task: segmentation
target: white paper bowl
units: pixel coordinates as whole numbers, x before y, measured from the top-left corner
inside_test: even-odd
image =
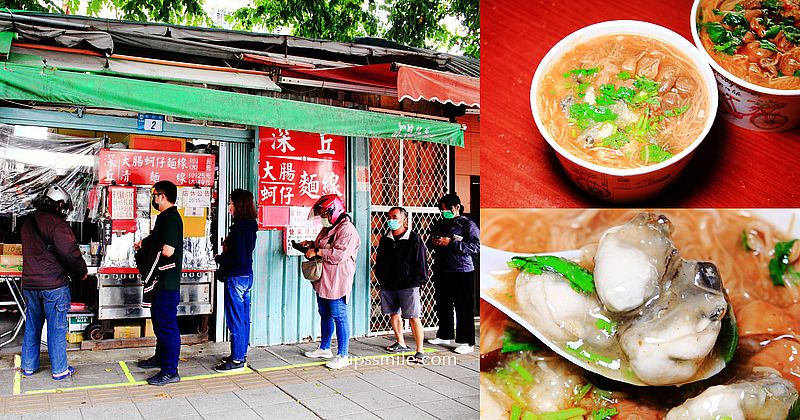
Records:
[[[694,151],[706,136],[713,124],[717,111],[718,97],[714,76],[705,59],[691,43],[676,33],[663,27],[649,23],[637,21],[607,21],[583,28],[569,35],[554,46],[544,57],[537,68],[533,78],[530,94],[530,101],[534,119],[541,133],[550,146],[556,151],[558,159],[571,181],[591,195],[604,200],[618,202],[632,202],[644,200],[657,195],[676,179],[691,157]],[[558,144],[546,128],[537,109],[537,93],[542,79],[551,66],[575,45],[583,43],[591,39],[612,34],[625,34],[644,35],[656,38],[670,45],[688,57],[699,73],[709,94],[709,106],[706,124],[697,138],[683,150],[670,159],[660,163],[640,168],[624,169],[610,168],[591,163],[572,154]]]
[[[772,132],[786,131],[800,126],[800,90],[782,90],[763,87],[744,80],[723,69],[711,56],[705,49],[700,39],[697,29],[697,14],[701,0],[695,0],[691,11],[691,29],[694,42],[703,57],[712,67],[719,91],[720,108],[724,111],[721,116],[736,125],[753,131]]]

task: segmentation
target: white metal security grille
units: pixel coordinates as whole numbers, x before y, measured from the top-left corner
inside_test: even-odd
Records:
[[[370,267],[374,267],[376,250],[381,236],[387,233],[386,222],[388,210],[394,206],[403,206],[409,213],[409,226],[427,242],[431,226],[434,221],[441,217],[437,205],[438,199],[447,192],[449,181],[449,147],[433,143],[402,140],[372,139],[370,145],[371,195],[372,199],[371,214]],[[389,317],[381,314],[379,292],[376,279],[371,269],[371,307],[370,332],[375,333],[390,331]],[[434,327],[439,322],[434,310],[433,284],[429,281],[420,291],[422,307],[421,315],[424,327]],[[428,256],[429,275],[432,261],[429,249]]]

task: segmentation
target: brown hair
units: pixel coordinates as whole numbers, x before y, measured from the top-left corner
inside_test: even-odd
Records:
[[[235,189],[230,195],[230,201],[232,202],[234,207],[233,218],[238,220],[251,219],[256,219],[257,214],[254,202],[254,198],[252,193],[243,189]]]

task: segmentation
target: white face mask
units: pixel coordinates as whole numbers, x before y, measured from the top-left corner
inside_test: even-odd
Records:
[[[329,220],[327,217],[323,217],[322,219],[321,217],[321,222],[323,226],[323,227],[328,228],[332,227],[333,225]]]

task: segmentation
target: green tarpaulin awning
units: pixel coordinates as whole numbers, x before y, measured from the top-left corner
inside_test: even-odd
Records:
[[[412,118],[274,98],[156,82],[59,70],[53,68],[10,63],[6,62],[0,70],[0,99],[25,100],[53,103],[63,103],[168,115],[187,118],[200,119],[356,137],[407,139],[420,140],[463,147],[463,131],[458,124]]]

